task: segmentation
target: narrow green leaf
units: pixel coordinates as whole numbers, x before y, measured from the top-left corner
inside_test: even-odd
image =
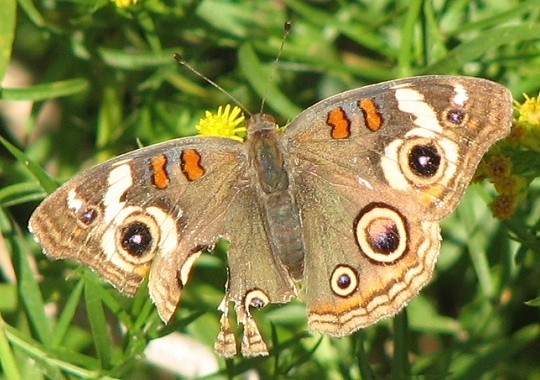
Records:
[[[52,331],[49,319],[45,313],[45,306],[37,280],[29,262],[31,256],[29,250],[26,246],[22,233],[17,226],[11,223],[7,215],[0,208],[0,218],[4,220],[0,224],[2,229],[1,233],[11,246],[12,250],[14,264],[18,280],[20,298],[25,307],[28,317],[32,324],[40,341],[45,345],[51,344]]]
[[[38,184],[34,182],[22,182],[24,183],[19,183],[0,188],[0,207],[8,207],[16,205],[24,204],[29,202],[38,200],[42,199],[46,195],[42,187]]]
[[[412,50],[414,46],[414,30],[418,21],[423,1],[421,0],[412,0],[409,4],[407,15],[403,26],[401,47],[398,58],[398,71],[400,76],[403,77],[411,75],[412,59]]]
[[[99,53],[103,61],[108,65],[115,68],[130,70],[138,70],[151,68],[155,68],[161,66],[174,64],[173,54],[179,49],[170,49],[164,50],[158,53],[150,51],[145,52],[129,53],[123,50],[120,50],[108,48],[100,48]]]
[[[101,300],[101,285],[95,275],[85,270],[85,283],[84,292],[88,318],[90,323],[93,338],[93,342],[99,357],[102,367],[103,368],[107,369],[111,368],[112,362],[112,351],[113,343],[109,335],[102,301]]]
[[[398,380],[411,378],[411,375],[409,359],[409,331],[407,314],[407,310],[403,308],[403,311],[398,314],[393,318],[394,334],[394,351],[392,363],[392,378]]]
[[[36,26],[41,27],[45,27],[46,25],[45,19],[43,17],[39,12],[32,1],[30,0],[19,0],[18,2],[21,7],[24,11],[28,17]]]
[[[2,295],[0,298],[0,313],[10,313],[15,311],[19,305],[18,298],[17,289],[16,284],[12,283],[0,283],[0,294]]]
[[[239,7],[235,4],[217,0],[207,0],[205,1],[201,1],[197,9],[197,16],[209,23],[213,27],[222,32],[233,36],[245,38],[246,35],[249,35],[249,29],[247,26],[245,21],[251,16],[245,7]]]
[[[300,368],[304,363],[312,361],[315,353],[323,341],[324,337],[321,335],[315,343],[310,349],[295,357],[295,361],[290,363],[285,367],[281,368],[280,372],[275,374],[285,374],[292,373],[295,368]],[[304,332],[300,332],[287,342],[281,345],[284,349],[288,347],[293,347],[297,345],[301,340],[305,339],[307,334]],[[274,348],[278,347],[278,343],[279,335],[273,331],[272,338]],[[275,367],[277,373],[278,365],[280,364],[278,360],[279,358],[276,352],[276,360]],[[281,356],[285,356],[283,353]],[[283,362],[286,360],[280,360]],[[273,329],[275,327],[272,325]]]
[[[487,51],[509,43],[516,43],[520,41],[535,40],[540,38],[540,26],[524,24],[523,25],[502,27],[493,29],[480,33],[477,37],[470,40],[459,45],[448,53],[445,57],[436,62],[425,67],[419,71],[420,74],[425,73],[449,73],[457,71],[466,63],[484,56]]]
[[[483,18],[479,20],[465,23],[466,24],[458,23],[459,27],[451,31],[448,35],[454,37],[462,33],[473,32],[475,33],[479,30],[496,27],[510,21],[513,23],[516,17],[520,18],[532,11],[537,12],[540,7],[540,0],[530,0],[525,1],[517,2],[513,8],[504,9],[500,12],[493,13],[491,16]],[[465,9],[469,1],[463,1]]]
[[[154,53],[156,52],[160,52],[162,48],[160,40],[158,37],[159,33],[156,29],[155,23],[149,12],[143,11],[136,14],[141,27],[145,30],[145,34],[146,40]]]
[[[424,62],[427,63],[432,62],[447,54],[446,41],[446,37],[441,29],[440,21],[437,16],[436,11],[432,8],[434,8],[433,2],[423,2],[423,11],[424,15],[426,32],[425,33],[423,51],[424,49]]]
[[[356,347],[357,353],[356,357],[362,380],[373,380],[374,376],[373,371],[369,363],[369,359],[364,346],[366,341],[366,335],[362,329],[355,333],[358,338],[356,342],[357,343]]]
[[[62,348],[51,350],[38,342],[29,338],[28,336],[11,326],[5,324],[5,333],[11,345],[18,350],[23,352],[42,366],[45,371],[45,375],[52,379],[63,379],[64,377],[60,371],[63,371],[82,379],[112,379],[104,375],[99,372],[97,361],[93,358],[66,350]],[[86,365],[85,369],[82,365]]]
[[[109,158],[111,153],[104,149],[110,143],[115,131],[122,122],[122,104],[121,97],[119,93],[119,89],[115,87],[112,83],[107,83],[104,87],[101,97],[98,119],[96,145],[100,149],[96,159],[99,163]]]
[[[78,78],[77,79],[73,79],[34,85],[21,88],[3,88],[0,93],[0,100],[23,101],[41,101],[80,93],[87,90],[89,86],[88,79]]]
[[[17,364],[12,350],[8,341],[6,334],[6,324],[1,315],[0,316],[0,361],[3,373],[7,379],[13,380],[17,380],[21,379]]]
[[[40,184],[47,193],[51,193],[59,186],[40,166],[36,164],[32,161],[21,151],[0,135],[0,141],[17,160],[28,168],[28,169],[36,178]]]
[[[252,46],[248,44],[243,44],[239,50],[239,64],[242,71],[259,96],[275,110],[279,110],[279,114],[287,118],[291,118],[297,115],[301,112],[301,108],[292,103],[279,89],[271,79],[268,71],[260,62]]]
[[[526,305],[536,307],[540,307],[540,297],[538,297],[529,301],[525,302]]]
[[[381,54],[390,57],[395,57],[396,53],[389,47],[386,40],[379,34],[373,32],[373,26],[371,23],[369,12],[359,11],[353,3],[345,4],[340,11],[343,16],[339,23],[327,17],[328,13],[326,10],[322,9],[316,4],[310,4],[309,2],[294,0],[289,0],[286,4],[297,12],[308,21],[320,28],[333,28],[357,43]],[[317,60],[321,57],[313,57]],[[352,16],[347,17],[350,13]]]
[[[478,352],[468,358],[470,360],[456,360],[452,362],[448,372],[452,374],[452,379],[479,379],[492,370],[494,363],[506,363],[511,364],[514,356],[530,344],[531,349],[535,342],[537,343],[540,338],[540,326],[537,324],[531,324],[517,331],[510,336],[502,337],[494,342],[486,345]],[[497,377],[496,373],[491,373]],[[460,354],[465,356],[465,353]]]
[[[15,27],[17,18],[16,13],[16,0],[2,0],[0,16],[0,82],[5,75],[12,53],[12,47],[15,34]]]
[[[490,227],[493,227],[493,223],[489,224],[484,221],[483,224],[480,224],[480,218],[475,213],[475,204],[478,200],[474,193],[470,193],[462,199],[461,204],[456,211],[456,213],[462,223],[462,227],[467,229],[468,234],[468,238],[466,242],[470,258],[478,279],[480,286],[485,297],[489,299],[494,299],[496,292],[496,286],[491,276],[489,264],[485,247],[489,234],[488,234]]]
[[[61,345],[66,335],[75,316],[82,294],[84,287],[84,279],[81,278],[77,284],[74,288],[70,293],[69,297],[57,321],[54,331],[51,346],[56,348]]]

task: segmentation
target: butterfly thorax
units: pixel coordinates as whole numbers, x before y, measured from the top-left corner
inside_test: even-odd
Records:
[[[254,185],[261,200],[259,208],[263,218],[265,230],[275,259],[285,266],[294,279],[301,279],[303,272],[304,250],[300,216],[292,188],[292,180],[288,170],[287,155],[274,120],[271,116],[262,114],[252,116],[249,126],[247,143],[249,147],[251,169],[254,173]]]

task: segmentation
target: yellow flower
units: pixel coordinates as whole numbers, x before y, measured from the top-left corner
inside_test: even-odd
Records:
[[[485,168],[487,176],[495,180],[507,177],[510,175],[512,168],[512,163],[509,158],[502,155],[495,155],[490,157],[486,164]]]
[[[528,129],[522,124],[514,121],[513,125],[512,126],[510,134],[506,139],[513,147],[522,143],[527,139],[528,133]]]
[[[514,214],[519,206],[525,199],[527,195],[527,190],[531,180],[527,174],[523,174],[522,161],[514,161],[516,168],[514,168],[511,151],[520,151],[524,153],[528,150],[532,150],[531,157],[536,152],[540,152],[540,96],[530,98],[524,94],[525,101],[521,104],[514,100],[514,106],[517,116],[513,123],[510,136],[502,142],[496,145],[496,149],[492,149],[483,159],[476,174],[476,178],[489,178],[499,193],[490,206],[494,216],[500,219],[508,219]]]
[[[536,97],[529,98],[526,94],[522,94],[526,99],[523,105],[516,101],[514,101],[514,108],[519,112],[518,122],[521,123],[531,124],[540,126],[540,96]]]
[[[515,195],[520,193],[524,191],[528,184],[526,179],[522,176],[513,174],[506,177],[497,179],[493,181],[495,188],[500,194],[509,195]]]
[[[245,125],[245,118],[240,108],[236,106],[234,106],[231,111],[231,107],[228,103],[224,108],[220,106],[216,114],[209,111],[205,111],[205,116],[199,122],[196,127],[200,135],[215,136],[230,138],[239,141],[244,141],[243,136],[247,129]]]
[[[137,3],[139,1],[137,0],[112,0],[118,8],[127,8]]]
[[[524,93],[525,101],[522,105],[518,101],[514,101],[514,109],[519,113],[516,126],[520,128],[516,131],[520,144],[536,152],[540,152],[540,96],[530,98]]]
[[[518,201],[514,195],[498,195],[490,206],[493,214],[496,218],[501,219],[509,219],[514,213],[516,209]]]

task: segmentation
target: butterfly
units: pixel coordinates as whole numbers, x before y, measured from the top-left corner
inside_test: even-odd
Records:
[[[350,90],[328,98],[304,110],[283,129],[278,129],[272,116],[260,113],[249,118],[246,142],[217,137],[201,136],[176,139],[129,152],[92,168],[70,180],[41,203],[30,219],[29,227],[47,255],[53,259],[70,258],[87,265],[125,294],[134,295],[144,278],[149,275],[149,293],[163,321],[172,319],[193,264],[204,248],[212,248],[220,238],[228,240],[228,279],[224,299],[219,307],[223,314],[215,346],[218,353],[229,358],[237,353],[237,342],[229,321],[229,310],[232,304],[239,323],[243,325],[242,354],[246,356],[268,355],[267,347],[250,312],[271,303],[285,303],[298,296],[302,282],[310,330],[340,337],[396,314],[430,281],[441,245],[439,221],[455,209],[480,160],[491,145],[509,134],[512,112],[511,94],[504,86],[484,79],[459,76],[423,76],[396,80]]]

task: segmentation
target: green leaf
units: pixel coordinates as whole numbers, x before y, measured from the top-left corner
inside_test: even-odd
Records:
[[[529,301],[525,302],[526,305],[536,307],[540,307],[540,297],[538,297],[534,299]]]
[[[15,29],[17,17],[16,12],[16,8],[17,0],[2,0],[0,16],[0,82],[5,75],[12,53],[12,47],[15,34]]]
[[[49,319],[45,313],[45,306],[37,280],[31,265],[29,261],[31,257],[29,250],[22,236],[22,232],[16,227],[14,227],[10,219],[1,208],[0,211],[0,218],[1,232],[5,239],[9,241],[12,251],[14,265],[18,281],[20,298],[25,307],[28,317],[32,324],[40,341],[45,345],[51,344],[52,332],[51,325]]]
[[[16,380],[21,379],[17,364],[11,347],[10,346],[6,332],[6,324],[1,315],[0,316],[0,361],[3,372],[7,379]]]
[[[91,328],[94,344],[103,369],[109,369],[112,365],[112,351],[113,343],[109,334],[103,306],[101,294],[104,291],[102,285],[93,273],[85,270],[85,284],[84,291],[87,313]]]
[[[172,58],[177,49],[171,49],[160,51],[159,53],[153,52],[143,52],[131,53],[121,50],[106,48],[100,48],[99,53],[104,62],[108,65],[114,68],[129,70],[139,70],[175,64],[175,60]]]
[[[292,118],[300,113],[301,109],[290,101],[288,97],[283,94],[271,79],[269,70],[264,67],[259,60],[252,46],[248,44],[243,44],[239,50],[239,64],[242,71],[260,97],[274,109],[279,110],[279,114],[288,118]],[[275,69],[275,66],[270,69]]]
[[[75,317],[76,312],[81,299],[84,287],[84,279],[81,278],[71,292],[70,292],[68,300],[65,305],[64,305],[57,322],[54,331],[54,336],[51,345],[56,348],[61,345]]]
[[[22,164],[27,167],[30,172],[34,175],[39,182],[43,189],[48,193],[52,193],[58,186],[58,185],[40,166],[36,164],[32,161],[21,151],[4,138],[0,136],[0,141],[17,160]],[[7,197],[12,190],[8,190],[3,195]],[[33,198],[36,195],[32,195]]]
[[[82,92],[87,90],[89,86],[88,81],[82,78],[77,79],[73,79],[29,86],[21,88],[2,88],[0,95],[0,100],[23,101],[39,101],[46,100],[58,97],[68,96]]]
[[[503,45],[513,43],[520,41],[535,40],[540,38],[540,26],[529,25],[525,25],[500,27],[479,33],[476,37],[460,44],[452,50],[442,59],[419,70],[418,74],[429,73],[452,73],[459,70],[465,64],[475,60],[485,55],[488,50],[492,50]]]
[[[0,189],[0,207],[8,207],[16,205],[24,204],[29,202],[43,199],[45,195],[43,188],[34,182],[31,183],[25,182],[23,183],[13,184]]]

